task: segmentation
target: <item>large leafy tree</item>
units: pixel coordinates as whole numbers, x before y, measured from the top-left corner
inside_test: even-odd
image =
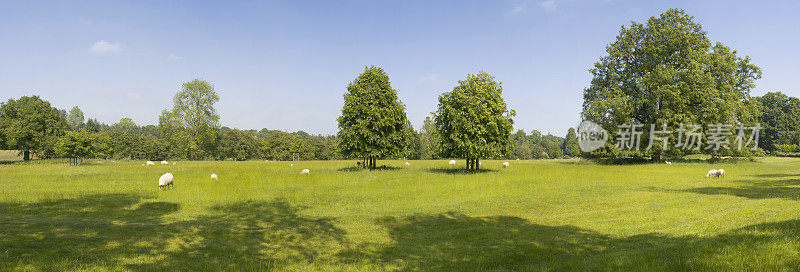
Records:
[[[25,161],[30,160],[32,152],[47,155],[46,153],[54,153],[55,143],[68,127],[65,117],[62,112],[51,106],[49,102],[43,100],[38,96],[24,96],[16,100],[11,98],[6,102],[0,104],[0,130],[6,139],[6,143],[8,148],[19,150],[23,155]]]
[[[341,116],[337,119],[339,128],[338,137],[340,138],[339,149],[345,157],[354,158],[362,158],[370,168],[375,168],[375,159],[399,155],[404,149],[407,143],[407,131],[408,123],[405,111],[405,107],[398,98],[396,90],[392,89],[388,75],[380,68],[372,66],[365,68],[365,71],[349,84],[344,95],[344,103]]]
[[[766,150],[775,151],[777,145],[789,145],[800,144],[800,99],[788,96],[779,92],[770,92],[757,99],[761,106],[761,113],[759,121],[764,130],[761,136],[759,145]]]
[[[181,90],[173,98],[173,107],[172,111],[164,110],[159,120],[159,125],[164,133],[170,133],[169,137],[177,142],[183,142],[179,145],[184,147],[185,156],[194,159],[212,156],[216,151],[220,127],[218,114],[215,105],[220,99],[213,86],[205,80],[195,79],[183,84]]]
[[[562,145],[562,149],[565,155],[572,157],[576,157],[580,155],[580,151],[577,138],[576,131],[574,128],[569,128],[567,133],[563,141]]]
[[[441,149],[445,157],[452,157],[463,158],[467,160],[466,169],[479,169],[479,162],[480,158],[495,157],[507,154],[510,148],[509,138],[513,127],[513,118],[516,112],[507,109],[507,105],[502,97],[502,88],[501,83],[495,81],[494,77],[482,71],[475,75],[469,74],[466,80],[459,81],[459,85],[452,90],[439,96],[439,104],[434,118],[441,145]]]
[[[761,70],[750,62],[750,58],[737,56],[737,52],[720,43],[713,44],[700,25],[682,10],[670,9],[659,16],[650,18],[645,24],[633,22],[629,27],[622,27],[615,41],[606,47],[608,55],[601,57],[590,71],[593,77],[589,87],[584,90],[583,119],[597,122],[614,136],[620,124],[631,123],[666,125],[671,128],[677,128],[680,123],[704,125],[720,123],[724,124],[755,123],[759,108],[752,103],[749,94],[755,82],[761,75]],[[652,148],[649,155],[661,155],[661,148]],[[650,128],[644,134],[641,139],[646,147]],[[682,153],[673,146],[667,153]],[[673,133],[670,141],[675,142]]]
[[[424,121],[423,120],[423,125],[419,133],[420,149],[420,159],[434,159],[438,158],[439,150],[439,146],[440,142],[438,138],[439,137],[437,133],[435,123],[431,117],[426,117]]]
[[[84,113],[76,106],[71,109],[67,115],[67,121],[70,126],[73,130],[79,130],[84,124],[85,116],[84,118]]]
[[[110,139],[107,134],[91,133],[81,128],[79,131],[67,131],[58,141],[56,148],[57,154],[62,157],[71,159],[70,163],[76,165],[85,158],[103,158],[109,156],[111,150]]]
[[[238,161],[242,161],[250,159],[254,159],[260,156],[260,142],[254,135],[248,132],[235,129],[223,130],[220,140],[220,158],[222,159],[231,158]]]

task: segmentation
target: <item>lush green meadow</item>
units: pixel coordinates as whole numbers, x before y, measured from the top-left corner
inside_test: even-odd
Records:
[[[304,271],[315,270],[358,271],[595,270],[651,271],[674,270],[800,270],[800,159],[765,158],[758,162],[731,164],[663,164],[616,166],[594,165],[580,160],[511,161],[511,168],[501,169],[501,161],[483,161],[484,172],[465,174],[448,166],[446,161],[411,161],[412,166],[404,166],[402,161],[378,161],[393,168],[374,171],[356,171],[354,161],[330,161],[274,162],[179,162],[175,165],[140,166],[141,162],[105,162],[79,166],[43,162],[0,164],[0,270],[23,271],[54,270],[117,271],[188,270],[232,271],[239,270]],[[158,191],[156,179],[166,171],[175,174],[175,189]],[[725,168],[725,178],[707,179],[703,175],[710,168]],[[298,175],[303,168],[311,169],[311,176]],[[211,172],[219,175],[219,181],[210,181]]]

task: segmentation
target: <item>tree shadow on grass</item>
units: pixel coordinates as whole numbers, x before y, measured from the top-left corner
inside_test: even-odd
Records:
[[[792,200],[800,200],[800,179],[794,178],[782,178],[769,180],[759,179],[748,179],[734,181],[743,185],[726,187],[717,186],[696,188],[681,190],[681,192],[686,192],[710,195],[730,195],[754,199],[763,199],[780,198]],[[771,177],[796,177],[793,175],[763,175]]]
[[[661,234],[645,234],[627,237],[615,237],[572,226],[549,226],[533,224],[521,218],[506,216],[472,217],[457,213],[445,213],[433,215],[418,215],[399,219],[391,217],[383,218],[376,223],[385,226],[394,244],[376,251],[373,258],[383,266],[396,267],[401,271],[493,271],[497,270],[536,271],[673,271],[700,270],[720,271],[741,270],[763,271],[798,267],[800,260],[792,249],[798,245],[793,237],[800,235],[800,222],[796,220],[756,225],[730,231],[720,235],[708,237],[687,236],[673,237]],[[774,248],[785,248],[784,252]]]
[[[433,173],[452,174],[460,174],[464,175],[471,174],[477,174],[488,173],[499,172],[499,170],[491,169],[465,170],[467,169],[459,168],[432,168],[428,169],[428,171]]]
[[[370,171],[394,171],[403,169],[403,167],[398,167],[383,165],[382,165],[372,169],[369,169],[357,166],[346,167],[338,169],[338,171],[345,172],[349,172]]]
[[[338,248],[346,243],[343,231],[334,226],[331,218],[310,218],[299,215],[302,209],[282,201],[251,201],[213,207],[209,215],[186,221],[165,223],[162,217],[179,209],[179,204],[164,202],[148,202],[140,196],[124,194],[103,194],[29,204],[13,203],[0,203],[0,264],[4,269],[57,270],[83,270],[184,271],[216,271],[269,270],[293,263],[309,263],[326,259]]]

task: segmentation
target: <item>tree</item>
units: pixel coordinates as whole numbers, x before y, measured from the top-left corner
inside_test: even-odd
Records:
[[[91,118],[89,118],[86,122],[84,126],[85,127],[87,131],[96,133],[101,131],[104,126],[107,126],[104,124],[102,124],[95,119]]]
[[[434,159],[438,158],[439,150],[439,137],[437,133],[435,124],[431,117],[426,117],[424,121],[421,129],[419,134],[420,148],[420,159]]]
[[[344,103],[341,116],[337,119],[339,128],[338,137],[340,139],[339,148],[343,156],[350,158],[362,158],[370,168],[375,168],[375,159],[400,155],[407,143],[407,138],[406,128],[408,123],[404,106],[397,96],[397,92],[391,87],[388,75],[380,68],[373,66],[365,68],[365,71],[349,84],[344,95]]]
[[[119,158],[129,158],[127,159],[141,158],[142,151],[144,150],[140,144],[140,143],[144,142],[140,139],[138,131],[139,127],[131,118],[121,118],[119,122],[111,126],[107,129],[107,133],[112,139],[111,145],[114,152],[114,157]],[[154,158],[146,158],[150,160]]]
[[[762,71],[750,62],[750,57],[737,57],[737,52],[719,43],[712,45],[701,25],[693,21],[693,17],[678,9],[671,9],[657,17],[652,17],[644,24],[633,22],[629,28],[622,27],[615,41],[606,48],[608,56],[602,56],[590,71],[593,77],[589,87],[584,90],[582,119],[597,122],[612,135],[616,135],[619,125],[627,123],[666,125],[671,128],[677,128],[681,123],[702,125],[717,124],[755,123],[759,111],[749,97],[749,93]],[[661,156],[661,148],[652,148],[648,154],[644,153],[639,155]],[[683,154],[682,150],[670,144],[669,154]],[[646,145],[650,133],[644,133],[642,140]],[[669,135],[673,143],[676,135]]]
[[[101,134],[94,134],[89,132],[84,129],[77,131],[68,131],[60,138],[56,147],[57,153],[62,157],[71,159],[70,164],[76,165],[85,158],[107,157],[110,150],[110,139],[107,135]]]
[[[84,118],[85,120],[84,113],[76,106],[71,109],[67,115],[67,121],[70,126],[73,130],[77,130],[81,128],[84,124]]]
[[[217,147],[220,126],[219,123],[219,116],[214,106],[220,99],[213,86],[204,80],[194,79],[182,85],[182,90],[177,93],[173,99],[173,109],[170,111],[164,110],[160,119],[160,124],[168,124],[166,129],[173,129],[170,133],[185,133],[187,142],[186,145],[186,157],[194,159],[201,158],[210,156],[214,154]]]
[[[576,157],[580,155],[580,149],[578,144],[576,132],[574,128],[569,128],[567,133],[563,141],[562,149],[565,155],[572,157]]]
[[[10,99],[6,102],[0,104],[0,130],[5,137],[7,147],[18,150],[23,154],[23,160],[28,161],[31,157],[31,152],[45,154],[53,152],[55,144],[60,136],[63,135],[68,126],[65,118],[59,110],[51,106],[50,103],[39,98],[39,96],[24,96],[16,100]]]
[[[260,143],[255,136],[247,132],[236,129],[233,129],[223,132],[220,138],[220,158],[224,159],[227,158],[231,158],[238,161],[242,161],[256,158],[260,156]]]
[[[763,132],[761,134],[759,146],[768,151],[775,151],[777,145],[785,145],[800,144],[800,99],[794,97],[790,97],[780,92],[770,92],[762,96],[756,98],[761,106],[762,113],[759,117],[759,122],[763,128]]]
[[[508,153],[510,148],[509,138],[513,125],[514,110],[508,110],[505,102],[502,97],[502,86],[489,74],[482,71],[475,75],[469,74],[466,80],[461,80],[458,85],[452,91],[439,96],[439,104],[434,118],[437,130],[439,132],[442,151],[444,156],[463,158],[467,160],[467,169],[479,169],[479,160],[482,158],[500,156]]]

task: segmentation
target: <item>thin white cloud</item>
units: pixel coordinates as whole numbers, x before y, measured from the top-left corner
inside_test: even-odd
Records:
[[[516,14],[524,10],[527,6],[527,4],[518,4],[511,10],[511,14]]]
[[[430,74],[428,75],[422,76],[418,78],[418,82],[420,83],[424,83],[431,82],[438,80],[438,79],[440,75],[438,74]]]
[[[540,6],[546,10],[550,11],[555,10],[555,9],[557,6],[556,2],[554,0],[550,0],[548,1],[540,2],[539,5]]]
[[[104,40],[102,40],[95,43],[90,46],[90,50],[93,52],[103,53],[110,52],[117,52],[121,51],[121,44],[119,43],[114,43],[108,42]]]
[[[182,58],[174,54],[169,54],[168,57],[171,60],[181,60]]]
[[[141,98],[142,97],[138,94],[130,92],[127,92],[126,95],[127,98],[133,100],[140,100]]]

